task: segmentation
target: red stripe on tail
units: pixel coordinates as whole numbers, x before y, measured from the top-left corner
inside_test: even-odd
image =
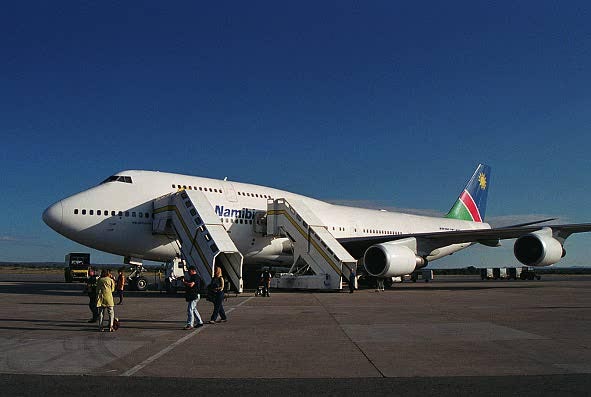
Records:
[[[465,191],[461,194],[460,199],[462,202],[466,207],[470,213],[472,217],[475,222],[482,222],[482,220],[477,206],[474,201],[472,197],[467,190],[463,190]]]

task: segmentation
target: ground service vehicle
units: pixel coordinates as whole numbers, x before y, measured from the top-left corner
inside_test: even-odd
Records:
[[[174,259],[166,264],[165,271],[165,288],[168,293],[175,293],[179,290],[183,291],[185,287],[182,281],[182,277],[184,277],[186,269],[186,265],[185,262],[178,258],[174,258]]]
[[[85,281],[88,276],[88,270],[90,266],[90,253],[70,253],[65,256],[65,270],[64,268],[65,281],[69,283],[75,281]]]

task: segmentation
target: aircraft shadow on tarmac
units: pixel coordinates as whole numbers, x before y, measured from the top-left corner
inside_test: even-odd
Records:
[[[38,319],[14,318],[12,319],[2,319],[0,329],[9,330],[34,331],[52,331],[61,330],[65,331],[94,332],[97,330],[97,323],[87,323],[86,319],[74,320],[48,320]],[[171,330],[169,329],[178,330],[184,322],[183,320],[172,321],[170,320],[146,320],[134,319],[132,320],[125,320],[124,329],[141,330]]]
[[[11,281],[0,285],[0,294],[16,294],[56,296],[74,296],[78,295],[86,297],[87,295],[84,289],[84,284],[72,284],[49,282]],[[180,292],[176,294],[168,294],[164,291],[151,290],[147,291],[133,291],[125,290],[126,296],[160,298],[168,297],[173,298],[184,298],[184,293]]]
[[[41,282],[19,281],[11,281],[0,284],[0,294],[38,294],[56,296],[72,296],[78,294],[83,295],[83,284],[69,284],[59,283]]]
[[[486,285],[486,284],[467,286],[445,285],[441,284],[435,285],[432,283],[428,285],[418,286],[405,286],[400,288],[392,287],[386,291],[390,291],[402,293],[405,291],[463,291],[479,290],[500,289],[529,289],[542,287],[542,285],[528,285],[490,284]]]

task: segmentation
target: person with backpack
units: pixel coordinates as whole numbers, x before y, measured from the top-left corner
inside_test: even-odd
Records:
[[[188,279],[182,279],[182,281],[185,286],[185,298],[187,302],[187,323],[184,329],[187,330],[203,326],[203,322],[197,308],[197,304],[200,298],[199,292],[199,278],[195,266],[189,266],[188,271],[189,275]]]
[[[226,322],[227,318],[223,307],[224,293],[224,280],[222,276],[222,270],[220,267],[216,267],[212,281],[209,288],[213,296],[212,297],[214,306],[214,310],[211,316],[209,323],[214,324],[217,322]],[[218,314],[221,318],[221,320],[217,321]]]
[[[86,283],[85,289],[88,295],[89,299],[89,307],[92,314],[92,318],[87,323],[93,323],[98,321],[99,315],[99,311],[97,305],[97,285],[98,277],[94,268],[90,267],[88,271],[88,277]]]

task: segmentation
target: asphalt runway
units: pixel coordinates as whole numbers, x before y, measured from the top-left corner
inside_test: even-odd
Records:
[[[474,276],[440,276],[432,283],[403,283],[383,292],[362,290],[352,293],[276,292],[270,298],[254,297],[252,293],[229,297],[225,305],[229,321],[185,332],[186,305],[182,295],[171,296],[157,291],[127,293],[123,305],[114,307],[123,327],[113,333],[99,333],[96,325],[85,322],[91,317],[87,297],[81,293],[81,284],[64,284],[59,275],[33,274],[0,274],[0,378],[2,395],[77,394],[97,395],[108,389],[115,393],[125,390],[125,396],[141,396],[187,392],[248,395],[305,394],[335,395],[344,393],[358,395],[403,393],[407,395],[588,395],[591,383],[591,276],[545,276],[539,281],[482,281]],[[213,307],[203,299],[197,305],[203,317],[208,319]]]

